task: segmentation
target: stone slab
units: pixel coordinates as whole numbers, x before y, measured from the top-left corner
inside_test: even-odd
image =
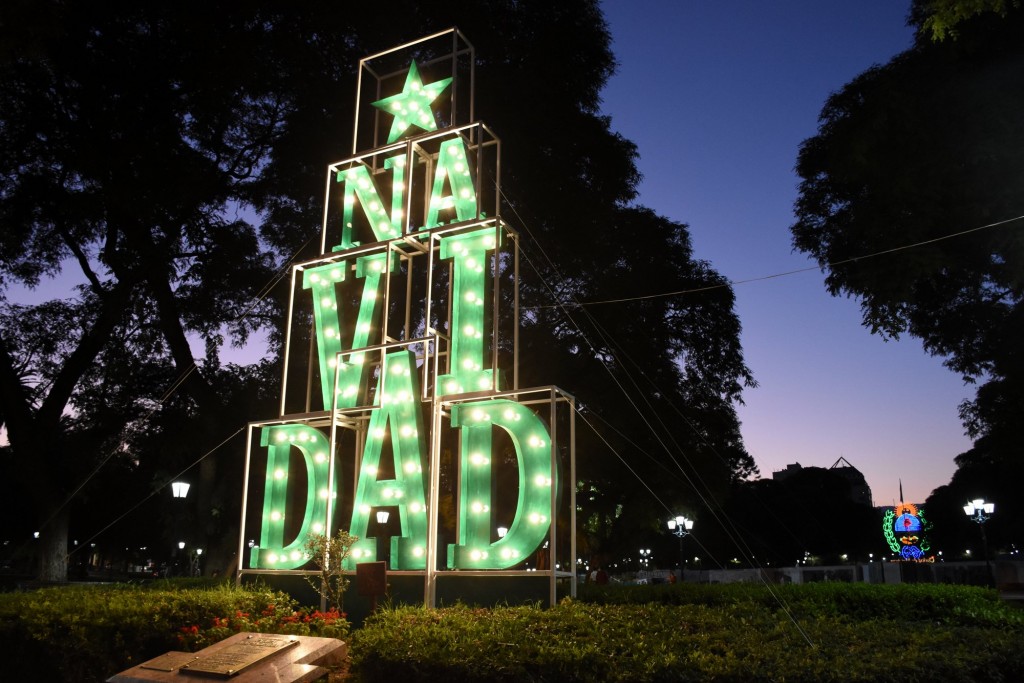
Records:
[[[326,638],[241,632],[195,653],[170,652],[124,671],[108,679],[108,683],[140,683],[156,681],[183,683],[200,681],[224,680],[240,683],[259,683],[263,682],[288,683],[309,683],[328,674],[326,666],[339,664],[347,656],[347,645],[341,640]],[[248,641],[268,637],[286,638],[297,641],[294,645],[280,650],[232,675],[205,675],[182,668],[186,664],[204,661],[215,661],[225,654],[236,651]]]

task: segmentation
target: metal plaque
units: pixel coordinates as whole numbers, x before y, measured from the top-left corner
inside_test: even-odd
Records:
[[[356,581],[358,594],[364,596],[382,596],[386,594],[387,588],[386,563],[382,561],[377,562],[370,562],[358,563],[356,566]]]
[[[240,641],[208,654],[202,654],[193,662],[181,666],[181,672],[186,673],[215,676],[228,678],[257,663],[287,648],[297,644],[298,640],[292,637],[267,634],[253,634]]]
[[[197,659],[197,655],[195,653],[171,651],[145,662],[139,666],[144,669],[168,672],[172,672]]]

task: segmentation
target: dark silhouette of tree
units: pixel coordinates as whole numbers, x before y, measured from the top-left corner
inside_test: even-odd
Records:
[[[979,498],[996,503],[996,511],[985,525],[990,553],[994,556],[1015,554],[1024,543],[1021,533],[1024,523],[1024,507],[1021,503],[1019,492],[1021,483],[1024,479],[1024,462],[1019,458],[1005,457],[1011,446],[1007,444],[991,444],[991,437],[981,437],[969,451],[957,456],[957,469],[949,483],[934,490],[924,505],[934,526],[933,545],[936,550],[942,550],[947,559],[959,558],[966,548],[973,549],[972,557],[980,559],[983,548],[977,523],[970,521],[962,508],[970,501]]]
[[[802,143],[797,167],[802,181],[796,208],[798,221],[792,228],[796,248],[814,256],[826,273],[829,292],[861,299],[864,325],[884,338],[907,334],[920,338],[929,353],[943,357],[947,366],[970,382],[979,382],[975,398],[960,407],[968,435],[985,441],[986,457],[1020,459],[1013,444],[1020,440],[1020,416],[1024,411],[1024,358],[1019,341],[1024,330],[1024,213],[1024,157],[1020,154],[1024,123],[1019,114],[1024,104],[1020,75],[1024,66],[1024,11],[1015,3],[918,3],[911,14],[919,29],[914,46],[884,65],[871,68],[830,97],[822,112],[818,135]],[[955,39],[934,41],[930,32],[919,28],[937,5],[941,11],[971,10],[957,21]],[[1001,12],[972,12],[999,4]]]
[[[722,277],[692,254],[686,227],[632,204],[637,184],[636,151],[599,113],[599,92],[615,66],[607,30],[595,0],[452,2],[443,6],[402,0],[381,5],[190,2],[172,4],[6,3],[0,25],[0,292],[13,282],[35,287],[51,275],[75,270],[82,285],[65,299],[33,307],[3,306],[0,333],[0,407],[18,483],[31,491],[44,540],[45,578],[63,579],[68,508],[61,503],[109,455],[154,483],[189,453],[204,453],[246,420],[271,416],[260,409],[243,416],[237,388],[266,375],[220,367],[219,351],[263,327],[279,342],[286,283],[259,299],[274,270],[290,259],[316,256],[325,166],[347,155],[358,58],[456,24],[477,46],[478,116],[502,136],[506,218],[524,232],[531,267],[524,274],[523,385],[557,383],[576,394],[599,432],[670,505],[685,504],[701,489],[715,493],[756,470],[740,438],[734,403],[752,379],[742,359],[731,291]],[[581,430],[580,477],[600,492],[582,517],[606,518],[601,538],[612,539],[619,529],[661,523],[650,494],[592,431]],[[703,294],[579,308],[576,303],[709,287]],[[230,476],[210,461],[202,479],[211,482]],[[216,504],[209,489],[194,514],[207,516]]]

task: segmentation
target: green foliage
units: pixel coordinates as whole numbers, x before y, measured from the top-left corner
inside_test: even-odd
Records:
[[[343,570],[343,563],[350,553],[352,545],[360,539],[350,534],[347,530],[339,529],[336,535],[330,539],[324,534],[310,534],[304,545],[305,554],[312,559],[319,571],[319,575],[315,577],[304,575],[305,580],[324,598],[333,609],[341,611],[344,607],[344,595],[350,582]]]
[[[326,613],[299,607],[289,595],[259,585],[237,588],[228,584],[207,585],[165,581],[148,585],[74,586],[44,589],[32,592],[0,594],[0,640],[10,652],[20,652],[23,656],[5,660],[5,676],[12,680],[102,681],[117,672],[170,650],[197,650],[239,631],[270,632],[345,638],[349,630],[345,615],[333,610]]]
[[[915,584],[883,585],[855,583],[818,582],[809,584],[769,586],[757,583],[717,584],[697,584],[693,583],[633,586],[584,584],[579,587],[578,596],[581,601],[597,604],[642,604],[653,603],[669,605],[696,604],[712,607],[746,604],[766,609],[778,608],[782,603],[794,613],[810,615],[832,615],[861,620],[882,619],[900,620],[908,617],[959,626],[1024,627],[1024,612],[1009,607],[999,599],[995,591],[976,587],[944,584]]]
[[[916,22],[924,33],[934,40],[941,41],[948,37],[956,38],[958,25],[975,16],[987,13],[996,13],[1004,16],[1010,7],[1020,7],[1019,0],[918,0],[914,12]]]
[[[704,586],[594,587],[585,594],[587,602],[567,600],[552,610],[519,607],[488,610],[459,607],[433,611],[408,607],[380,612],[353,635],[353,668],[365,681],[429,681],[445,675],[465,681],[925,681],[1018,680],[1024,673],[1024,655],[1018,647],[1024,628],[1020,614],[1000,604],[992,591],[948,586],[877,586],[818,584],[769,591],[756,585]]]

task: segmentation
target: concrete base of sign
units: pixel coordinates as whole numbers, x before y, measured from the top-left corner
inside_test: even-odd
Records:
[[[289,683],[310,683],[329,673],[325,667],[342,663],[347,654],[347,645],[342,640],[305,636],[290,636],[241,632],[195,653],[170,652],[108,678],[108,683],[131,683],[157,681],[198,681],[218,678],[240,683],[272,682]],[[231,668],[231,661],[239,661],[238,670]]]

